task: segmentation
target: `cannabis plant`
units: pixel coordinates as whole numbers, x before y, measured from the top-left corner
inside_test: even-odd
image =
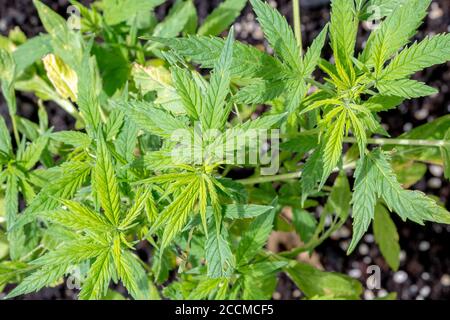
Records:
[[[391,269],[399,269],[399,237],[391,215],[398,214],[403,221],[450,223],[450,214],[438,200],[408,188],[423,178],[428,163],[444,166],[446,179],[450,177],[450,117],[444,116],[392,139],[383,127],[379,113],[396,108],[406,100],[433,95],[439,91],[411,78],[418,71],[450,60],[450,34],[439,34],[411,43],[432,0],[332,0],[330,21],[307,49],[303,50],[298,1],[294,1],[295,31],[278,11],[261,0],[250,1],[273,55],[236,40],[232,24],[248,1],[225,0],[200,26],[192,0],[176,0],[165,19],[159,22],[153,11],[163,0],[98,0],[88,8],[72,0],[74,13],[69,22],[37,0],[33,1],[47,33],[28,40],[18,28],[0,40],[0,78],[10,117],[0,120],[0,180],[3,208],[0,213],[0,288],[11,298],[59,284],[64,279],[77,291],[80,299],[117,298],[116,285],[120,283],[127,289],[127,296],[135,299],[271,299],[280,273],[285,272],[308,299],[359,299],[363,284],[345,275],[322,271],[296,258],[301,253],[311,253],[351,218],[354,232],[347,253],[351,253],[373,222],[374,237]],[[272,231],[295,232],[301,240],[298,246],[283,252],[270,252],[266,246]],[[38,124],[19,116],[15,91],[33,92],[37,98]],[[52,101],[73,116],[74,130],[55,131],[47,114],[47,101]],[[355,45],[361,22],[378,20],[361,51]],[[333,54],[329,61],[321,57],[328,42]],[[218,37],[228,28],[226,39]]]

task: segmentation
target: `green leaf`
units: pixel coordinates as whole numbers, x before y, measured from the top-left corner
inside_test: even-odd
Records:
[[[228,28],[240,14],[247,2],[247,0],[224,0],[217,8],[212,11],[210,15],[208,15],[202,25],[198,30],[198,34],[204,36],[214,36],[218,35]]]
[[[83,205],[77,202],[69,200],[61,200],[61,202],[68,210],[52,210],[44,212],[41,216],[51,221],[67,228],[69,228],[76,232],[79,231],[89,231],[99,233],[112,230],[113,226],[106,221],[102,216]]]
[[[120,195],[116,176],[110,154],[105,142],[101,136],[97,143],[97,151],[96,153],[97,159],[94,171],[95,173],[95,184],[102,207],[108,220],[114,225],[118,225],[120,218],[121,211],[120,208]]]
[[[384,80],[377,82],[377,87],[381,94],[386,95],[396,96],[409,99],[413,98],[417,98],[429,96],[438,93],[438,90],[429,86],[428,86],[421,82],[413,80],[405,79],[397,80],[390,81]]]
[[[342,155],[344,132],[345,134],[346,121],[347,119],[346,112],[342,112],[338,117],[335,122],[331,124],[327,131],[325,140],[325,145],[323,151],[323,173],[321,179],[321,185],[324,184],[331,173],[336,167]]]
[[[312,74],[316,68],[320,60],[322,50],[325,44],[326,37],[328,32],[328,25],[326,25],[320,33],[314,40],[311,46],[307,50],[302,62],[302,73],[304,76],[308,76]]]
[[[16,71],[18,75],[24,71],[30,66],[52,51],[52,49],[49,35],[40,35],[31,39],[30,39],[23,44],[18,47],[13,53],[13,57],[16,64]]]
[[[314,235],[317,224],[317,220],[314,218],[313,214],[305,210],[301,209],[293,208],[293,222],[295,229],[304,243],[308,243],[308,242],[312,237]]]
[[[317,190],[317,186],[323,175],[323,161],[320,147],[313,152],[307,160],[304,166],[301,177],[300,182],[302,193],[301,198],[302,196],[302,206],[310,194]]]
[[[357,31],[358,31],[358,20],[355,14],[356,7],[355,9],[354,1],[342,0],[333,0],[332,3],[331,20],[330,31],[331,45],[338,60],[345,61],[351,57],[353,57],[355,47]]]
[[[104,16],[105,20],[108,25],[115,25],[120,23],[132,19],[136,15],[141,12],[150,11],[160,4],[164,3],[164,0],[103,0]]]
[[[440,34],[435,36],[426,38],[422,41],[418,43],[416,42],[411,46],[401,51],[382,72],[381,78],[385,80],[395,80],[402,79],[424,69],[434,65],[444,63],[450,60],[450,34]]]
[[[228,117],[229,111],[229,107],[225,105],[225,100],[230,90],[230,86],[231,76],[230,71],[233,55],[234,31],[231,29],[220,57],[216,63],[210,79],[210,83],[207,89],[205,100],[205,108],[200,115],[201,121],[205,129],[219,129],[224,125]]]
[[[233,274],[235,262],[235,260],[228,241],[228,233],[225,227],[222,227],[220,231],[216,230],[215,221],[208,226],[208,237],[205,244],[205,257],[207,264],[207,276],[210,278],[218,278],[229,277]]]
[[[78,92],[77,103],[81,113],[85,120],[90,133],[95,132],[99,124],[101,123],[100,110],[101,109],[99,100],[100,92],[102,87],[100,78],[97,71],[98,69],[95,57],[90,57],[88,51],[86,51],[83,56],[82,61],[82,65],[77,69],[78,81]]]
[[[374,210],[378,197],[382,197],[390,210],[395,212],[404,220],[411,220],[419,224],[424,224],[425,221],[429,221],[450,224],[450,213],[444,208],[440,206],[432,199],[417,191],[404,190],[398,181],[389,162],[390,160],[389,156],[379,149],[377,149],[358,162],[355,174],[356,178],[353,197],[352,201],[353,205],[353,218],[354,234],[349,248],[348,253],[352,252],[363,235],[367,230],[371,221],[374,217]]]
[[[92,265],[90,269],[85,282],[83,285],[78,297],[83,300],[98,300],[102,298],[106,295],[113,273],[113,267],[111,251],[108,249],[102,252],[96,259]]]
[[[236,257],[237,265],[240,266],[244,265],[251,261],[259,251],[263,247],[266,242],[268,237],[272,231],[275,214],[275,209],[270,213],[258,216],[249,226],[247,230],[243,235],[236,252]]]
[[[190,15],[195,13],[195,8],[193,4],[192,0],[186,0],[184,1],[177,1],[173,6],[164,20],[156,26],[153,32],[153,36],[158,37],[165,37],[169,38],[172,37],[176,37],[185,27],[189,20]]]
[[[233,57],[230,68],[230,72],[233,80],[247,79],[260,78],[272,79],[279,78],[284,72],[284,67],[278,60],[264,52],[263,52],[252,46],[235,41],[233,45]],[[225,44],[225,40],[217,37],[195,36],[189,36],[185,38],[157,38],[151,37],[151,40],[159,42],[172,49],[181,55],[192,60],[203,68],[213,68],[217,61],[220,57]]]
[[[309,298],[316,296],[328,296],[332,298],[355,299],[359,299],[359,298],[363,291],[362,285],[358,281],[347,276],[337,273],[321,271],[307,264],[301,263],[291,263],[291,265],[285,269],[289,276],[305,295]]]
[[[441,148],[441,155],[443,159],[444,163],[443,162],[444,170],[444,175],[449,181],[450,179],[450,128],[445,135],[445,140],[447,143],[447,145],[442,147]]]
[[[237,219],[247,219],[256,217],[262,215],[268,214],[269,211],[273,210],[273,206],[268,206],[251,204],[247,205],[236,204],[227,205],[223,206],[223,217],[226,219],[230,219],[234,220]]]
[[[293,70],[300,70],[300,64],[301,54],[292,29],[287,22],[286,18],[268,4],[260,0],[250,0],[253,8],[256,14],[267,39],[277,55],[287,63]]]
[[[27,293],[36,292],[42,288],[53,284],[64,276],[70,265],[62,264],[58,265],[45,266],[32,273],[32,274],[21,281],[19,285],[10,292],[6,297],[6,299],[10,299]]]
[[[415,34],[423,19],[426,15],[427,8],[429,7],[431,0],[408,0],[396,7],[392,13],[383,21],[378,29],[371,33],[361,57],[364,63],[375,66],[376,72],[381,72],[384,63],[402,47],[406,45],[411,37]]]
[[[46,254],[31,262],[31,264],[43,267],[50,266],[78,264],[89,259],[99,256],[106,249],[105,244],[101,244],[90,237],[86,237],[84,238],[78,238],[74,241],[63,244],[56,249]]]
[[[114,104],[139,127],[147,132],[164,137],[170,137],[179,129],[186,131],[188,129],[182,119],[176,118],[166,111],[158,108],[153,103],[142,101],[134,101],[126,102],[122,101]]]
[[[7,127],[5,121],[3,117],[0,117],[0,152],[4,154],[6,156],[10,156],[12,153],[12,148],[11,139],[8,128]]]
[[[200,88],[197,84],[192,77],[192,74],[188,71],[178,67],[173,67],[171,70],[173,82],[175,88],[177,93],[180,97],[183,103],[186,112],[192,119],[197,120],[199,116],[203,111],[203,107],[204,103],[202,98],[203,94]]]
[[[137,300],[141,300],[148,299],[149,295],[149,288],[148,281],[146,273],[144,269],[141,265],[138,259],[135,255],[128,251],[124,251],[121,255],[120,261],[115,261],[118,275],[124,285],[132,297]]]
[[[377,204],[375,211],[375,215],[373,225],[374,234],[375,240],[378,245],[383,256],[390,267],[394,270],[398,270],[400,262],[400,252],[399,237],[396,226],[390,217],[389,213],[383,205]]]
[[[86,148],[90,146],[91,142],[91,138],[86,134],[81,132],[71,131],[60,131],[58,132],[52,133],[50,136],[53,140],[64,143],[64,144],[71,145],[75,147]]]
[[[39,160],[43,151],[46,147],[50,136],[46,135],[41,136],[36,140],[27,146],[24,152],[19,155],[17,160],[19,161],[21,165],[25,170],[29,170],[33,168]]]

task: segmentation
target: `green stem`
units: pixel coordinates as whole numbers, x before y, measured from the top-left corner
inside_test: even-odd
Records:
[[[294,28],[295,36],[297,40],[298,47],[300,48],[300,52],[302,53],[303,49],[302,41],[301,22],[300,0],[293,0],[292,2],[293,8],[294,24]]]
[[[378,138],[373,138],[371,139],[367,139],[367,144],[388,145],[392,145],[413,146],[436,147],[443,147],[450,144],[450,142],[443,140],[437,140],[415,139],[400,139]],[[349,138],[344,138],[344,142],[349,143],[357,143],[356,138],[348,137]]]
[[[19,146],[20,144],[20,139],[17,127],[17,124],[15,114],[11,114],[11,120],[12,126],[14,137],[16,141],[16,145]]]

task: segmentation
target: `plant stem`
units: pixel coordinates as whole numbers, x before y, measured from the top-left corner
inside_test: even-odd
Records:
[[[400,139],[378,138],[371,139],[367,139],[367,143],[371,144],[384,145],[392,145],[413,146],[436,147],[442,147],[450,144],[450,142],[443,140],[437,140],[415,139]],[[348,137],[349,138],[344,138],[344,142],[349,143],[357,143],[356,138]]]
[[[293,8],[294,24],[294,28],[295,36],[297,40],[298,47],[300,48],[300,52],[302,55],[303,47],[302,41],[301,22],[301,17],[300,0],[293,0],[292,2]]]

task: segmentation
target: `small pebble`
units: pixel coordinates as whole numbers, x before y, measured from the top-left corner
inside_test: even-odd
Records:
[[[450,286],[450,275],[446,274],[444,274],[441,278],[440,282],[442,285],[447,287]]]
[[[420,289],[419,294],[424,297],[430,296],[429,295],[431,292],[431,288],[429,286],[425,286]]]
[[[434,177],[428,180],[428,185],[430,188],[437,189],[441,188],[442,184],[442,179]]]
[[[430,173],[434,176],[437,177],[441,177],[443,174],[443,168],[440,166],[435,165],[431,165],[429,168]]]
[[[438,3],[432,3],[431,6],[431,10],[429,14],[430,19],[434,20],[442,17],[444,14],[443,10],[440,8]]]
[[[378,292],[377,296],[380,298],[387,296],[388,292],[386,290],[382,289],[381,288]]]
[[[365,256],[366,255],[369,253],[369,247],[365,244],[364,243],[360,245],[359,248],[359,252],[360,254]]]
[[[365,290],[364,295],[364,299],[367,300],[373,300],[375,297],[374,293],[370,290]]]
[[[407,256],[406,252],[403,250],[401,250],[400,253],[400,261],[402,262],[406,260],[406,256]]]
[[[409,287],[409,291],[413,294],[416,294],[418,291],[418,286],[414,284]]]
[[[294,298],[299,298],[301,296],[301,292],[298,290],[294,290],[292,294]]]
[[[374,236],[371,234],[366,234],[364,238],[365,242],[369,243],[373,243],[374,241]]]
[[[408,278],[408,274],[404,271],[400,270],[401,271],[396,272],[393,277],[394,282],[400,284],[404,283]]]
[[[413,127],[414,126],[410,123],[405,123],[403,127],[404,132],[406,132],[410,131]]]
[[[340,241],[339,243],[339,247],[344,251],[346,251],[348,249],[349,243],[348,241]]]
[[[426,109],[421,109],[419,110],[414,113],[414,117],[418,120],[424,120],[428,117],[429,113],[430,112]]]
[[[372,260],[373,259],[369,256],[367,256],[363,258],[363,262],[367,265],[371,264]]]
[[[429,273],[427,272],[425,272],[421,274],[421,278],[426,281],[430,280],[430,278],[431,278]]]
[[[280,300],[282,296],[281,295],[279,292],[274,292],[272,297],[273,297],[274,300]]]
[[[362,273],[360,269],[351,269],[348,273],[349,276],[356,279],[360,278],[362,275]]]
[[[428,251],[430,247],[430,243],[427,241],[421,241],[419,244],[419,250],[422,251]]]

